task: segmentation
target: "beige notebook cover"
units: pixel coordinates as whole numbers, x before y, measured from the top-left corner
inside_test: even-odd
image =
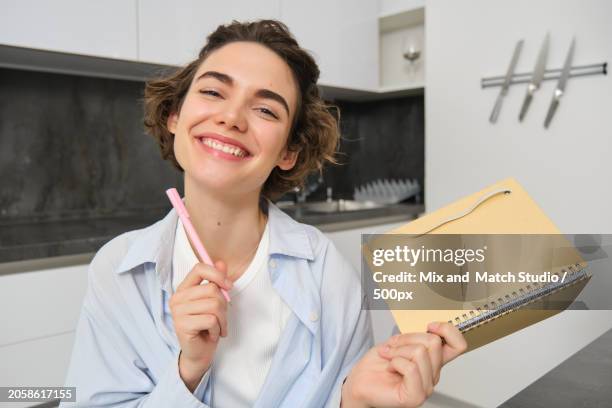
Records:
[[[556,239],[562,240],[568,249],[562,254],[565,269],[571,273],[563,285],[537,284],[491,285],[488,300],[479,307],[469,310],[464,303],[457,303],[457,310],[398,310],[388,303],[400,333],[423,332],[430,321],[450,321],[462,331],[468,343],[468,349],[472,350],[551,316],[561,311],[564,307],[546,311],[543,303],[553,301],[568,305],[573,301],[591,278],[585,271],[586,263],[552,222],[514,179],[507,179],[391,231],[386,234],[413,234],[417,237],[435,238],[431,234],[554,234]],[[370,266],[372,258],[372,249],[381,244],[375,239],[363,245],[363,253]],[[503,254],[497,254],[488,266],[495,268],[496,261],[502,261]],[[441,296],[433,291],[427,296]],[[532,268],[538,268],[538,262],[533,262]],[[377,239],[384,240],[386,236],[382,235]]]

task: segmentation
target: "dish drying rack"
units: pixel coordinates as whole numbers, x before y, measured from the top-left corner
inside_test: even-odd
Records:
[[[399,180],[378,179],[368,183],[354,188],[354,200],[361,202],[372,202],[380,204],[395,204],[417,195],[422,191],[417,179],[403,179]]]

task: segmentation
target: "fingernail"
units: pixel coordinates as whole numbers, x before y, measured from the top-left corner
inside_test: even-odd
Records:
[[[384,345],[381,349],[381,353],[385,355],[388,355],[390,352],[390,346],[388,345]]]
[[[432,330],[436,330],[439,326],[439,322],[433,322],[428,324],[428,329]]]

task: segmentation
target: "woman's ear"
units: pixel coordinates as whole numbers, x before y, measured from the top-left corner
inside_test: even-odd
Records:
[[[281,154],[279,161],[277,162],[277,166],[283,170],[289,170],[293,168],[297,160],[298,155],[300,151],[291,151],[285,148]]]
[[[175,134],[176,132],[176,128],[178,119],[178,115],[175,113],[171,113],[173,114],[170,114],[167,120],[167,128],[170,133]]]

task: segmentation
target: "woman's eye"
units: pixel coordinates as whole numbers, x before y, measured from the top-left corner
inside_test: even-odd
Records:
[[[200,93],[209,95],[214,96],[222,96],[219,93],[213,90],[201,90]]]
[[[259,108],[259,110],[265,114],[274,118],[278,119],[278,118],[273,112],[266,108]]]

